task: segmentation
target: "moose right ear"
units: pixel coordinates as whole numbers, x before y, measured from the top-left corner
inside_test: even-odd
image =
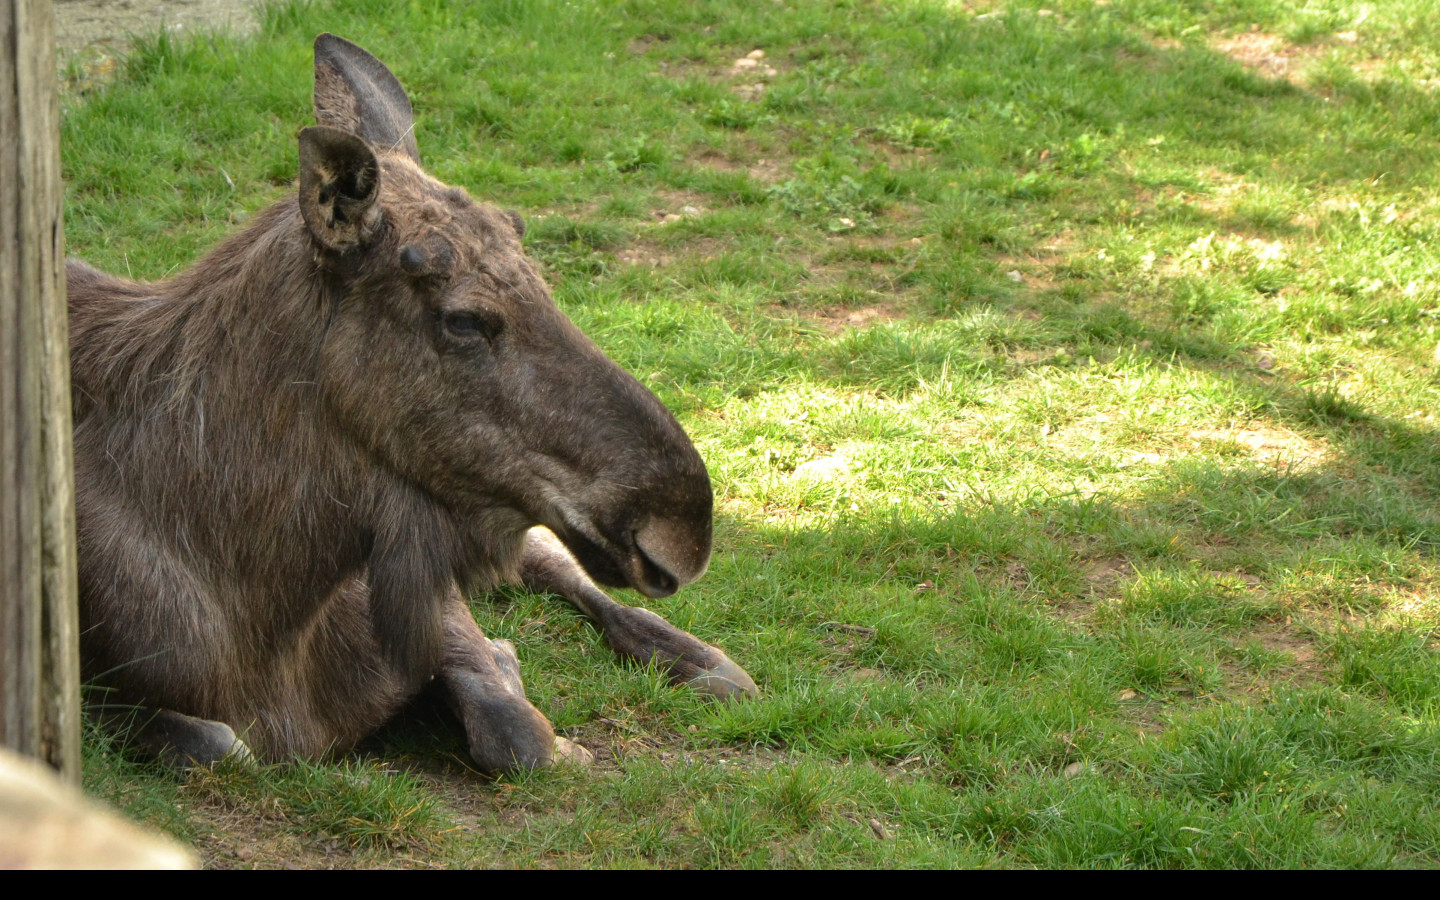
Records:
[[[299,205],[302,216],[313,237],[326,249],[343,252],[366,243],[377,232],[380,222],[380,208],[377,202],[380,183],[380,168],[374,152],[363,139],[346,131],[324,126],[304,128],[299,135]]]
[[[349,41],[326,32],[317,37],[314,46],[315,74],[314,106],[317,124],[342,129],[360,136],[382,151],[401,150],[419,164],[420,156],[414,135],[413,111],[408,95],[390,70],[369,52]]]

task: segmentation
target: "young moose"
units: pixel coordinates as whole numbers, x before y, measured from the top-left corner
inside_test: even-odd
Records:
[[[544,766],[564,744],[524,695],[513,645],[485,638],[466,607],[465,594],[512,577],[567,598],[597,624],[620,655],[666,666],[674,679],[721,698],[756,693],[752,679],[725,655],[650,613],[611,601],[591,580],[663,598],[703,574],[712,546],[712,494],[705,465],[680,426],[654,395],[602,354],[558,309],[521,247],[522,221],[432,179],[421,168],[409,99],[389,69],[360,47],[327,33],[315,41],[315,126],[299,135],[299,189],[184,274],[158,285],[123,281],[71,260],[68,266],[84,665],[87,679],[103,688],[102,719],[129,727],[136,745],[174,763],[209,762],[229,754],[317,756],[353,746],[435,680],[462,722],[475,763],[489,772]]]

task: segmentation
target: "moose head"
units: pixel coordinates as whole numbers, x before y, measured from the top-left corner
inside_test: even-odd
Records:
[[[554,531],[598,582],[661,598],[703,574],[710,553],[712,497],[706,468],[682,428],[651,392],[609,359],[563,315],[522,249],[523,220],[433,179],[421,169],[409,99],[389,69],[350,41],[326,34],[316,40],[315,112],[319,124],[300,132],[299,207],[335,310],[323,345],[325,394],[343,427],[382,463],[445,504],[492,542],[515,540],[531,525],[542,524]]]

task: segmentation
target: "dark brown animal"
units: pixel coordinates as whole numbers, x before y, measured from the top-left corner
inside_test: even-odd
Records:
[[[73,261],[68,265],[84,665],[114,723],[126,709],[135,743],[175,762],[208,762],[229,753],[311,757],[345,749],[390,718],[435,679],[463,723],[475,762],[491,772],[546,765],[558,747],[549,721],[525,699],[513,646],[482,635],[463,597],[512,577],[570,599],[600,627],[620,655],[667,666],[673,677],[719,697],[755,693],[753,681],[725,655],[646,611],[616,604],[592,580],[662,598],[703,574],[712,547],[712,493],[704,464],[680,426],[654,395],[602,354],[558,309],[521,247],[522,222],[432,178],[421,169],[408,97],[387,67],[357,45],[323,34],[315,41],[315,126],[299,133],[300,188],[180,276],[155,285],[123,281]]]

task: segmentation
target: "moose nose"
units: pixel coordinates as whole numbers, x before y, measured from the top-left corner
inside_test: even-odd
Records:
[[[678,588],[699,578],[708,566],[711,546],[711,531],[708,519],[702,523],[679,522],[656,517],[633,534],[638,577],[634,579],[636,588],[650,597],[663,597],[674,593]]]
[[[636,559],[636,577],[632,578],[633,587],[649,598],[660,598],[672,595],[679,589],[680,584],[678,579],[659,565],[637,546]]]

